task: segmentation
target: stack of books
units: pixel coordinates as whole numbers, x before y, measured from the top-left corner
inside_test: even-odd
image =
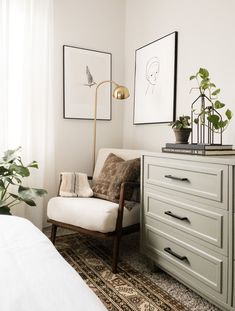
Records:
[[[211,145],[207,144],[182,144],[170,143],[166,143],[166,146],[162,148],[162,152],[175,153],[182,153],[186,154],[203,155],[203,156],[210,155],[235,155],[235,149],[233,149],[233,145],[223,145],[215,144]]]

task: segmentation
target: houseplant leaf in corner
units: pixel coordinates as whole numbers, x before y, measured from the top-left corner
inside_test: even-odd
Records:
[[[4,155],[0,161],[0,214],[11,214],[10,209],[15,205],[23,202],[30,206],[36,206],[35,199],[39,196],[43,196],[48,192],[43,189],[32,188],[28,187],[24,187],[22,184],[23,179],[30,176],[30,169],[38,168],[38,165],[36,161],[31,162],[29,165],[24,165],[21,158],[20,153],[21,149],[20,147],[14,150],[7,150]]]

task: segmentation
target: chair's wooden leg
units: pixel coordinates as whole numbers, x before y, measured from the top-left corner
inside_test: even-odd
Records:
[[[51,241],[54,245],[55,243],[56,234],[57,230],[57,226],[54,224],[52,224],[51,233]]]
[[[112,268],[112,272],[115,273],[117,272],[117,268],[119,252],[119,248],[120,244],[121,236],[122,235],[118,234],[114,236],[113,251],[113,255]]]

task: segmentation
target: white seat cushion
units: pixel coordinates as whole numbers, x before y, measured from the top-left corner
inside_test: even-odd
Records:
[[[111,232],[115,230],[116,226],[116,222],[118,210],[118,204],[108,201],[100,199],[94,198],[74,198],[58,197],[54,197],[48,201],[47,215],[49,219],[64,223],[69,224],[93,231],[98,231],[104,233]],[[139,204],[137,203],[130,211],[124,208],[123,223],[123,227],[139,223]]]

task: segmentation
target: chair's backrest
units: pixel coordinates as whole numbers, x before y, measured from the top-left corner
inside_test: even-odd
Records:
[[[143,152],[143,150],[139,150],[121,149],[107,148],[103,148],[99,150],[97,158],[94,172],[93,177],[94,181],[98,177],[100,172],[107,157],[110,153],[112,153],[126,160],[134,159],[135,158],[140,157]]]

